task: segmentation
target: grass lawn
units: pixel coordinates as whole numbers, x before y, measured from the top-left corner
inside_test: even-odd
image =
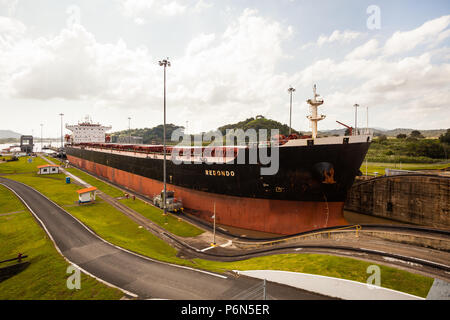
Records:
[[[148,204],[138,199],[134,200],[130,199],[122,199],[121,202],[167,230],[176,235],[184,237],[196,237],[204,231],[184,221],[180,221],[169,213],[165,218],[162,214],[162,210]],[[113,197],[120,197],[125,194],[117,188],[106,183],[76,168],[69,168],[68,171],[90,184],[96,187],[103,192]]]
[[[28,268],[0,283],[0,300],[17,299],[64,299],[119,299],[124,295],[121,291],[107,286],[82,273],[80,290],[69,290],[65,284],[69,275],[66,271],[69,264],[59,254],[51,241],[29,212],[25,211],[6,216],[0,216],[0,260],[16,257],[19,252],[29,257],[24,260],[30,262]],[[1,211],[15,209],[25,209],[9,190],[0,185]]]
[[[124,199],[119,201],[123,202],[122,203],[159,225],[168,231],[176,235],[183,237],[194,237],[199,235],[203,233],[204,231],[190,224],[183,221],[179,221],[177,217],[170,214],[166,216],[162,215],[163,211],[138,199],[135,200],[131,199]]]
[[[161,240],[151,234],[105,202],[98,201],[94,204],[83,206],[69,206],[64,208],[78,218],[103,238],[115,244],[125,248],[159,260],[190,266],[202,269],[221,272],[234,269],[242,270],[263,269],[283,270],[323,275],[364,282],[369,276],[366,272],[367,267],[373,263],[348,258],[314,254],[283,254],[250,259],[242,261],[225,263],[199,259],[187,260],[176,257],[177,251]],[[385,287],[425,297],[434,279],[389,267],[381,266],[381,285]],[[8,177],[25,183],[37,189],[61,205],[71,204],[76,196],[72,185],[65,185],[63,174],[51,178],[28,174],[29,175],[17,175]]]
[[[318,254],[282,254],[280,255],[266,256],[235,262],[219,262],[196,259],[197,267],[216,271],[235,270],[279,270],[321,275],[326,276],[339,278],[366,283],[367,279],[370,275],[366,271],[368,266],[376,264],[374,263],[349,258]],[[419,296],[426,297],[435,279],[411,273],[387,266],[379,265],[381,273],[381,286]]]
[[[10,179],[22,182],[34,188],[52,200],[92,229],[96,233],[106,240],[114,244],[144,255],[163,261],[191,265],[189,261],[176,258],[177,250],[173,248],[143,228],[139,228],[139,225],[109,204],[98,198],[95,203],[80,206],[76,205],[78,197],[75,191],[81,188],[75,184],[65,184],[65,176],[62,174],[48,175],[40,176],[36,174],[22,174],[22,175],[7,176]]]
[[[19,199],[8,189],[2,185],[0,185],[0,214],[8,213],[23,210],[25,209],[25,207]]]
[[[76,168],[68,168],[66,170],[80,178],[91,185],[96,187],[103,192],[115,198],[124,196],[124,193],[120,190],[84,172]]]
[[[38,172],[37,166],[48,164],[46,161],[38,157],[20,157],[18,161],[0,163],[0,174],[26,173],[33,172]],[[28,163],[28,159],[32,159],[32,163]]]
[[[378,172],[378,175],[385,175],[385,168],[395,169],[410,170],[414,171],[421,170],[427,170],[442,169],[450,167],[450,163],[442,164],[431,164],[401,163],[403,164],[395,163],[386,163],[368,162],[367,170],[369,175],[374,175],[375,172]],[[366,171],[366,165],[364,161],[360,169],[364,175]]]

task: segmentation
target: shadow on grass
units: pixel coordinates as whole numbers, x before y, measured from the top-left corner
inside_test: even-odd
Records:
[[[0,269],[0,283],[20,273],[29,267],[30,263],[31,262],[22,262],[13,265],[1,268]]]

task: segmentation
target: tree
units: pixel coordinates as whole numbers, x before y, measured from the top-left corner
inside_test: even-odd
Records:
[[[405,134],[399,134],[395,137],[398,139],[406,139],[407,137],[407,135]]]
[[[450,129],[447,129],[446,133],[441,135],[439,138],[439,139],[441,143],[445,143],[450,144]]]
[[[413,130],[410,135],[410,137],[417,138],[424,138],[424,137],[421,133],[421,132],[417,130]]]
[[[387,136],[385,135],[380,135],[378,139],[378,142],[383,142],[387,141]]]

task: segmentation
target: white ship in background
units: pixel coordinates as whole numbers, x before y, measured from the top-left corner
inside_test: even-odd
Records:
[[[84,122],[80,123],[77,125],[70,125],[66,124],[66,128],[72,132],[70,139],[70,143],[105,143],[106,132],[112,128],[111,126],[103,126],[98,123],[96,124],[93,123],[89,116],[86,116]]]

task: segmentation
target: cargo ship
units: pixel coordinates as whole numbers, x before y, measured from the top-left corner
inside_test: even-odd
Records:
[[[324,102],[314,88],[314,97],[307,101],[311,108],[311,113],[307,118],[311,121],[312,135],[299,137],[294,134],[287,137],[280,135],[268,142],[238,146],[179,147],[169,146],[166,150],[166,170],[167,189],[175,192],[176,197],[182,199],[184,207],[200,218],[211,222],[214,209],[216,213],[216,223],[228,226],[282,235],[287,235],[322,228],[347,224],[343,216],[343,208],[347,193],[359,171],[372,139],[371,134],[361,135],[317,137],[317,123],[326,117],[317,113],[317,108]],[[163,172],[164,150],[163,145],[142,145],[107,143],[103,141],[93,142],[75,142],[73,140],[66,145],[66,154],[70,163],[96,175],[135,192],[152,198],[163,189]],[[269,146],[272,153],[277,153],[278,167],[275,174],[262,174],[262,169],[269,166],[260,161],[240,163],[237,159],[248,159],[253,155],[268,152]],[[174,161],[174,150],[184,161]],[[79,127],[93,128],[93,124],[83,123]],[[74,132],[84,130],[71,126]],[[94,125],[98,130],[102,130],[102,126]]]

